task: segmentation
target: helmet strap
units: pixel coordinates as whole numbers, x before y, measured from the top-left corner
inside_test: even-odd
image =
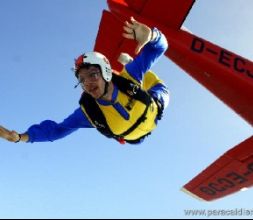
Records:
[[[105,82],[104,93],[97,99],[100,99],[104,97],[108,92],[109,86],[109,82],[108,82],[104,80]]]

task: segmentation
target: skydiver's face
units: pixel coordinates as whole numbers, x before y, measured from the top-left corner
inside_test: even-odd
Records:
[[[97,99],[101,97],[103,95],[105,87],[105,82],[102,76],[102,74],[100,68],[95,66],[91,66],[88,68],[83,68],[79,70],[79,76],[78,78],[81,85],[84,90],[90,95],[94,98]]]

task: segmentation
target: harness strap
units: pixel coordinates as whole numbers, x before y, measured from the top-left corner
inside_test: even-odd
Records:
[[[128,135],[132,132],[143,122],[147,119],[146,116],[148,109],[152,101],[151,100],[150,98],[150,103],[147,103],[146,107],[143,113],[138,119],[135,124],[123,133],[119,136],[121,136],[124,137]]]
[[[114,74],[112,78],[112,82],[117,85],[118,89],[125,94],[133,98],[134,99],[139,101],[146,105],[148,105],[151,103],[150,100],[151,98],[149,94],[140,88],[140,86],[132,81],[124,78],[120,76]]]
[[[99,107],[94,98],[88,94],[84,92],[79,102],[79,104],[83,106],[87,114],[94,125],[100,132],[108,137],[114,136],[110,128],[102,111]]]

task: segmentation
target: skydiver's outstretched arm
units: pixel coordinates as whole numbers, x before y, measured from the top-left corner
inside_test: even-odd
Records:
[[[164,34],[156,28],[154,26],[152,29],[146,25],[136,21],[132,17],[130,22],[126,21],[125,23],[123,36],[128,39],[135,39],[138,43],[138,45],[135,52],[138,52],[138,54],[131,62],[127,62],[124,64],[126,69],[128,73],[130,73],[133,78],[140,82],[142,81],[144,76],[153,66],[165,52],[168,48],[168,43],[166,38]],[[122,58],[117,61],[121,62]],[[142,50],[140,53],[140,48]]]
[[[10,131],[5,128],[1,126],[0,127],[0,137],[10,142],[14,142],[15,143],[21,141],[26,142],[30,139],[29,138],[27,134],[20,134],[15,131],[14,130]]]
[[[21,134],[15,131],[11,131],[1,126],[0,127],[0,138],[2,138],[13,143],[21,141],[29,143],[40,142],[51,142],[63,138],[72,133],[80,128],[93,128],[92,124],[88,120],[83,113],[82,109],[79,107],[61,123],[58,123],[54,121],[48,120],[43,121],[39,124],[35,124],[31,126],[27,131]]]

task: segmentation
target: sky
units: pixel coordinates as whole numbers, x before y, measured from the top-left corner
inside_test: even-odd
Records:
[[[13,144],[0,139],[0,218],[131,218],[209,218],[205,216],[186,216],[185,210],[226,210],[237,209],[252,210],[253,189],[235,194],[213,202],[201,202],[180,191],[180,188],[225,152],[252,135],[252,127],[178,67],[165,57],[162,57],[153,69],[166,83],[171,93],[170,104],[163,119],[150,137],[140,146],[121,145],[98,134],[95,129],[82,129],[67,137],[56,142],[31,144],[25,143]],[[60,122],[77,108],[81,90],[74,88],[76,81],[71,70],[75,57],[86,51],[92,51],[100,20],[102,10],[107,8],[106,1],[102,0],[0,0],[0,92],[1,98],[0,125],[23,133],[32,125],[48,119]],[[252,38],[253,34],[253,2],[249,0],[204,0],[196,2],[184,24],[194,34],[251,60],[253,56]],[[252,218],[252,216],[221,216],[225,218]]]

